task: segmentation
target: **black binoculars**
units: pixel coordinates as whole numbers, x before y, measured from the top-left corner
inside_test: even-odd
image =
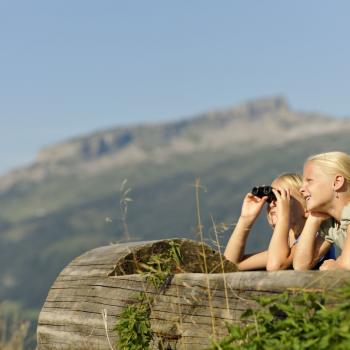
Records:
[[[275,200],[276,200],[276,197],[272,190],[273,189],[271,186],[265,185],[261,185],[263,186],[255,186],[251,191],[251,193],[255,196],[262,198],[262,197],[267,196],[267,202],[270,203]]]

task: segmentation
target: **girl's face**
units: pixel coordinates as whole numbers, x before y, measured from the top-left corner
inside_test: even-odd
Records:
[[[309,211],[314,211],[327,212],[331,204],[334,197],[333,180],[333,176],[325,173],[320,166],[312,162],[307,162],[304,167],[303,178],[303,185],[300,190],[306,201],[306,206]]]
[[[274,188],[284,188],[289,187],[291,192],[290,207],[290,225],[293,226],[299,223],[303,220],[305,220],[305,210],[302,203],[298,199],[298,193],[296,189],[290,186],[286,186],[286,184],[278,179],[277,179],[272,182],[271,186]],[[272,201],[271,203],[267,203],[267,219],[270,226],[275,227],[278,220],[277,205],[276,201]],[[300,198],[300,193],[299,196]]]
[[[277,223],[278,219],[277,213],[276,202],[275,200],[274,200],[269,203],[267,203],[267,220],[270,226],[275,227]]]
[[[275,227],[277,222],[277,214],[276,201],[274,200],[269,203],[267,203],[267,220],[270,226]]]

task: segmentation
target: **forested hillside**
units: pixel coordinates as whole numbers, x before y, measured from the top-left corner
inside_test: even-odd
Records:
[[[217,224],[223,224],[221,239],[224,245],[239,214],[242,196],[256,184],[270,183],[273,177],[284,171],[302,171],[302,164],[306,157],[313,153],[335,149],[349,151],[349,120],[293,111],[282,98],[275,98],[255,101],[223,111],[214,111],[167,124],[135,126],[105,130],[54,145],[41,151],[31,166],[11,172],[0,179],[0,282],[0,300],[9,299],[21,302],[25,309],[40,309],[50,286],[61,269],[75,257],[89,249],[125,239],[125,222],[133,240],[145,240],[173,237],[186,237],[195,238],[196,212],[194,183],[198,177],[202,185],[200,192],[200,203],[206,235],[210,237],[210,214]],[[249,243],[251,249],[260,249],[266,246],[270,230],[262,219]],[[121,185],[126,178],[124,192],[130,187],[127,215],[123,215]]]

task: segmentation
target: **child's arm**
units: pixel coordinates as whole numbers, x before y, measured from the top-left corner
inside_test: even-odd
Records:
[[[263,251],[263,252],[256,253],[244,255],[242,259],[237,265],[240,271],[254,270],[258,270],[265,269],[267,264],[267,251]]]
[[[267,257],[267,252],[263,252],[254,254],[245,254],[246,241],[251,229],[253,222],[245,220],[241,216],[231,236],[224,253],[225,257],[236,264],[239,270],[246,270],[263,269],[266,267]]]
[[[273,191],[277,199],[276,203],[276,207],[278,220],[275,227],[269,246],[267,256],[267,262],[266,269],[269,271],[274,271],[289,268],[292,264],[293,261],[294,247],[291,249],[288,242],[289,238],[290,204],[290,189],[278,189],[278,191],[274,190]]]
[[[241,216],[238,221],[226,247],[224,254],[227,259],[237,264],[242,261],[245,251],[246,241],[249,234],[254,221]]]
[[[231,236],[225,250],[224,254],[227,259],[235,263],[240,270],[249,270],[265,268],[266,266],[266,259],[264,258],[264,254],[260,253],[257,254],[245,255],[245,251],[246,241],[252,227],[256,219],[260,213],[264,204],[266,201],[267,197],[259,198],[249,193],[245,196],[242,207],[241,215]]]
[[[295,270],[302,271],[306,270],[311,269],[315,266],[322,256],[324,256],[330,248],[331,243],[327,241],[316,233],[320,230],[321,223],[327,218],[325,217],[314,213],[310,213],[307,219],[302,232],[299,240],[296,246],[293,262],[293,266]]]

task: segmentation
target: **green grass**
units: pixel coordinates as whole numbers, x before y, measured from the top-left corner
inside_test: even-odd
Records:
[[[350,284],[335,291],[321,292],[311,291],[300,291],[296,293],[287,292],[273,297],[260,297],[258,301],[262,308],[258,310],[248,309],[242,316],[241,324],[227,324],[229,336],[215,342],[210,350],[268,350],[272,349],[291,350],[326,350],[330,349],[343,350],[350,348]]]

